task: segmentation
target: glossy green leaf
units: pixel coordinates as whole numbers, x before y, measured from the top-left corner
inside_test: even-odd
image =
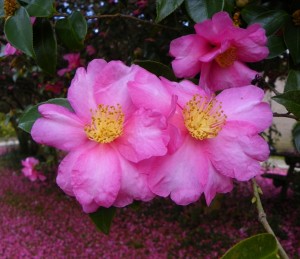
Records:
[[[0,18],[4,17],[5,16],[4,9],[4,0],[0,0]]]
[[[288,75],[287,80],[284,91],[287,92],[287,91],[300,90],[300,71],[294,70],[289,70],[289,71]],[[300,100],[299,101],[300,103]]]
[[[74,11],[69,18],[73,29],[74,30],[76,35],[77,35],[78,40],[83,42],[86,36],[87,32],[87,23],[83,15],[78,11]]]
[[[71,111],[73,111],[67,99],[63,98],[54,98],[56,99],[51,99],[45,102],[41,103],[38,104],[31,107],[24,112],[19,121],[19,123],[18,127],[27,132],[28,133],[30,133],[33,125],[36,120],[41,117],[40,113],[38,111],[38,106],[42,104],[56,104],[67,108]]]
[[[4,29],[5,34],[8,41],[16,48],[22,51],[26,54],[31,57],[35,56],[33,48],[33,36],[32,25],[30,21],[30,18],[25,8],[21,7],[15,12],[14,16],[9,17],[5,22]]]
[[[296,117],[300,118],[300,101],[299,103],[300,97],[300,90],[292,90],[294,91],[289,91],[284,93],[280,95],[275,95],[277,96],[272,97],[272,99],[281,104],[290,112],[294,114]]]
[[[298,122],[295,126],[292,131],[292,133],[294,144],[298,152],[300,153],[300,123]]]
[[[167,0],[156,0],[156,11],[157,13],[156,22],[159,22],[165,18],[173,12],[182,4],[184,0],[171,0],[173,1]]]
[[[289,19],[289,20],[286,24],[284,31],[284,39],[290,54],[295,64],[300,64],[300,26],[295,26],[291,19]]]
[[[76,50],[82,49],[84,46],[84,41],[87,31],[87,25],[86,21],[80,12],[76,11],[70,17],[58,20],[55,27],[56,31],[57,34],[59,38],[69,49]]]
[[[89,215],[93,222],[96,226],[98,230],[99,230],[105,234],[108,235],[110,231],[110,229],[113,219],[115,215],[116,209],[115,207],[106,208],[100,207],[96,212],[92,213],[89,214]]]
[[[259,234],[243,240],[234,246],[229,250],[225,254],[221,259],[254,259],[252,258],[259,259],[278,259],[277,253],[278,249],[276,241],[274,236],[265,232],[264,234]]]
[[[185,3],[186,9],[189,15],[196,23],[201,22],[207,19],[212,17],[216,12],[222,11],[225,5],[225,0],[185,0]]]
[[[281,10],[270,10],[260,14],[253,19],[251,20],[250,24],[257,23],[261,24],[261,25],[266,31],[266,35],[268,36],[273,34],[283,27],[283,25],[288,18],[290,16],[285,11]]]
[[[247,24],[251,24],[254,19],[256,19],[259,15],[264,13],[268,11],[268,9],[262,6],[250,5],[248,5],[241,10],[241,15],[243,19]]]
[[[51,15],[53,11],[53,6],[54,0],[31,0],[27,6],[26,7],[27,10],[30,16],[37,17],[47,17]]]
[[[55,74],[56,70],[57,56],[57,47],[56,38],[52,27],[50,21],[43,19],[37,19],[35,23],[34,30],[34,47],[36,55],[36,61],[39,66],[46,72],[50,74]]]
[[[134,63],[142,67],[157,76],[162,76],[172,81],[176,81],[176,77],[174,74],[172,69],[164,64],[155,61],[147,60],[136,60]]]
[[[269,54],[267,58],[270,59],[276,57],[284,52],[286,49],[285,43],[283,37],[278,36],[274,35],[272,35],[268,37],[268,41],[267,46],[269,50]]]

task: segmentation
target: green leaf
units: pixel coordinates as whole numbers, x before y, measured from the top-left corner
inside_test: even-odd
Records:
[[[51,15],[52,13],[54,0],[31,0],[27,6],[26,7],[27,10],[30,16],[37,17],[47,17]]]
[[[35,56],[33,48],[33,36],[32,25],[30,21],[30,18],[25,8],[24,7],[20,7],[15,13],[14,15],[10,17],[5,21],[4,30],[7,40],[16,48],[22,51],[26,54],[31,57]]]
[[[161,63],[155,61],[147,60],[136,60],[134,63],[142,67],[157,76],[162,76],[172,81],[176,81],[176,77],[173,72],[171,68]]]
[[[225,1],[223,0],[185,0],[185,3],[186,9],[190,17],[197,23],[201,22],[212,17],[216,12],[222,11],[225,5]]]
[[[289,70],[289,71],[288,75],[287,80],[284,91],[287,92],[287,91],[300,90],[300,71],[294,70]]]
[[[291,19],[289,19],[289,20],[286,24],[284,31],[284,39],[290,54],[295,64],[299,64],[300,62],[300,26],[295,26]]]
[[[19,123],[18,127],[27,132],[28,133],[30,133],[33,125],[36,120],[41,117],[40,113],[38,111],[38,107],[42,104],[56,104],[67,108],[71,111],[73,111],[72,106],[71,108],[70,104],[67,99],[63,98],[54,98],[56,99],[51,99],[45,102],[41,103],[38,104],[31,107],[24,112],[19,121]]]
[[[76,11],[71,16],[67,18],[58,20],[55,27],[56,31],[57,34],[59,38],[69,49],[76,50],[82,49],[84,46],[84,41],[87,31],[87,25],[86,21],[80,12]]]
[[[293,140],[296,148],[299,153],[300,153],[300,123],[298,122],[294,127],[292,131]]]
[[[243,240],[234,246],[225,253],[221,259],[254,259],[252,258],[259,259],[278,259],[277,253],[278,249],[276,241],[273,235],[266,233],[262,233],[264,234],[259,234]]]
[[[284,23],[285,23],[289,16],[285,11],[281,10],[269,10],[267,11],[262,13],[257,16],[253,19],[251,20],[250,24],[259,23],[266,31],[266,35],[268,36],[273,34],[283,27]]]
[[[246,5],[241,11],[241,15],[243,19],[247,24],[251,24],[253,20],[261,14],[262,14],[268,11],[268,9],[264,7],[260,6],[250,5]]]
[[[294,91],[289,91],[279,95],[272,97],[272,99],[281,104],[290,112],[294,114],[296,117],[300,118],[300,90],[292,90]]]
[[[268,37],[268,42],[267,46],[269,50],[269,54],[267,58],[268,59],[270,59],[276,57],[284,52],[286,49],[285,43],[283,37],[278,36],[274,35],[272,35]]]
[[[157,16],[155,21],[158,23],[159,22],[165,18],[173,12],[182,4],[184,0],[171,0],[173,1],[167,0],[156,0],[156,8]]]
[[[35,23],[34,30],[34,47],[36,55],[36,60],[38,65],[46,72],[50,74],[55,74],[56,70],[57,56],[57,47],[56,38],[51,24],[49,20],[43,19],[37,19]]]
[[[110,231],[110,229],[113,219],[115,215],[116,209],[115,207],[106,208],[100,207],[96,212],[92,213],[89,214],[89,215],[93,222],[96,226],[98,230],[99,230],[105,234],[108,235]]]

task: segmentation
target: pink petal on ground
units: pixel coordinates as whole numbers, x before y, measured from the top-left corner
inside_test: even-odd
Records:
[[[150,201],[155,196],[150,190],[147,183],[147,180],[149,169],[153,162],[149,160],[136,164],[131,162],[124,159],[120,159],[120,164],[122,169],[121,188],[115,202],[114,202],[113,206],[120,207],[124,207],[133,202],[133,200]]]
[[[185,77],[193,77],[200,72],[201,68],[201,63],[199,60],[200,57],[205,54],[211,49],[209,43],[202,38],[197,35],[187,35],[181,37],[174,40],[170,43],[170,55],[176,58],[172,61],[172,65],[175,75],[180,78]]]
[[[233,186],[232,179],[221,174],[216,171],[214,167],[210,163],[209,167],[209,171],[208,178],[207,182],[205,186],[204,192],[207,205],[210,205],[211,202],[217,193],[225,193],[230,192],[233,188]]]
[[[115,141],[116,146],[120,152],[124,157],[130,161],[135,162],[155,156],[161,156],[167,154],[167,149],[166,147],[169,141],[169,136],[167,128],[166,118],[159,113],[150,111],[152,110],[139,109],[134,113],[126,123],[124,127],[124,131],[122,136]]]
[[[272,112],[269,104],[262,102],[264,96],[264,92],[259,88],[252,85],[231,89],[227,89],[223,91],[216,97],[222,104],[222,109],[227,117],[227,121],[241,121],[246,122],[257,128],[257,133],[262,132],[270,126],[272,122]]]
[[[62,150],[68,151],[73,149],[84,144],[88,141],[87,137],[84,131],[84,126],[82,123],[74,113],[70,112],[67,108],[53,104],[44,104],[39,106],[39,111],[43,117],[38,119],[34,124],[31,131],[31,134],[34,140],[39,143],[55,147]]]
[[[246,181],[261,173],[261,167],[259,162],[266,160],[269,155],[269,148],[267,143],[256,133],[256,129],[247,123],[237,122],[228,122],[219,133],[217,137],[210,139],[206,141],[208,152],[212,163],[219,173],[229,177],[234,178],[240,181]]]
[[[120,164],[118,152],[113,149],[110,145],[98,145],[93,148],[84,151],[79,157],[72,171],[72,184],[74,193],[76,198],[83,207],[84,211],[88,213],[94,212],[97,207],[96,205],[108,208],[114,203],[120,189],[121,181],[121,176],[122,170]]]
[[[201,143],[193,139],[188,135],[187,135],[182,145],[174,154],[165,156],[161,158],[157,158],[156,162],[152,171],[149,175],[149,186],[152,191],[159,196],[166,197],[170,195],[172,200],[179,205],[186,205],[198,200],[204,189],[204,185],[206,184],[208,176],[208,168],[205,151],[201,147]]]
[[[216,61],[209,64],[203,64],[200,79],[199,85],[210,89],[213,91],[223,90],[224,89],[234,87],[239,87],[249,85],[254,78],[257,72],[249,68],[244,64],[236,60],[231,66],[227,68],[223,68],[218,65]]]

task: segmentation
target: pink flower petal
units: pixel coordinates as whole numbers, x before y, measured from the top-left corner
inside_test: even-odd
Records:
[[[172,200],[179,205],[185,205],[197,201],[202,193],[208,177],[208,167],[205,152],[201,147],[201,143],[193,139],[188,135],[187,135],[182,145],[174,154],[165,156],[161,158],[158,158],[152,171],[149,175],[149,185],[151,190],[156,194],[163,197],[170,195]]]
[[[253,79],[254,79],[257,72],[252,70],[242,63],[236,60],[230,67],[226,68],[221,67],[215,62],[204,64],[203,63],[200,79],[199,85],[210,89],[213,91],[217,91],[228,88],[234,87],[238,87],[250,84]]]
[[[72,181],[73,191],[76,198],[83,207],[84,211],[88,213],[94,212],[97,208],[96,205],[108,208],[108,207],[112,206],[119,192],[121,183],[121,168],[118,153],[108,145],[98,145],[93,148],[84,151],[79,157],[72,171]]]
[[[212,165],[210,165],[209,168],[208,180],[205,186],[204,192],[207,205],[210,205],[211,202],[217,193],[225,193],[230,192],[233,188],[233,186],[232,179],[221,174],[216,171]]]
[[[155,156],[161,156],[166,154],[167,150],[166,146],[169,141],[169,135],[167,131],[167,127],[166,118],[159,113],[148,110],[140,109],[136,111],[126,123],[124,130],[123,136],[117,139],[115,143],[118,149],[123,156],[130,161],[135,162]]]
[[[67,97],[71,105],[75,112],[85,123],[89,123],[91,118],[91,109],[95,110],[97,107],[97,105],[95,97],[95,78],[101,71],[101,70],[107,63],[103,60],[94,60],[88,65],[87,71],[83,68],[78,68],[74,77],[68,90],[68,95]]]
[[[262,102],[264,96],[264,92],[259,88],[251,85],[232,89],[227,89],[223,91],[216,97],[222,104],[222,109],[227,117],[227,121],[243,121],[248,123],[257,128],[257,133],[262,132],[270,126],[272,122],[272,112],[269,104]]]
[[[71,113],[67,108],[53,104],[44,104],[39,106],[39,111],[43,117],[38,119],[34,124],[31,131],[31,134],[34,140],[39,143],[55,147],[59,149],[67,151],[84,144],[88,141],[87,137],[84,131],[84,126],[75,114]]]
[[[218,171],[221,174],[228,177],[234,178],[240,181],[246,181],[261,173],[261,168],[259,162],[266,160],[269,155],[269,148],[267,143],[256,133],[256,129],[246,123],[228,122],[219,133],[217,137],[210,139],[206,141],[208,152],[213,165]]]
[[[200,57],[209,51],[210,47],[209,44],[197,35],[186,35],[188,36],[183,36],[172,41],[170,45],[170,55],[176,58],[172,63],[172,65],[175,75],[180,78],[185,77],[194,77],[201,69],[201,63],[199,60]]]
[[[155,196],[150,190],[147,183],[147,174],[149,170],[149,166],[154,162],[148,160],[137,164],[130,162],[124,159],[120,159],[120,163],[122,170],[121,188],[115,202],[114,202],[113,206],[120,207],[124,207],[133,202],[133,200],[150,201]]]

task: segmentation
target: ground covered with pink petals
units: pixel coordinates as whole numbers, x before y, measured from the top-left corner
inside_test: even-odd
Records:
[[[250,183],[242,183],[236,184],[232,193],[226,195],[218,196],[209,208],[205,207],[202,201],[192,205],[183,207],[177,206],[169,200],[156,199],[151,202],[140,204],[117,210],[110,235],[107,236],[97,231],[95,227],[89,218],[75,201],[64,194],[56,185],[54,181],[54,175],[43,182],[31,182],[22,175],[20,169],[12,168],[3,155],[0,161],[0,213],[1,217],[0,226],[0,258],[156,258],[217,258],[239,240],[265,231],[257,220],[257,214],[255,205],[251,204],[252,193]],[[273,186],[271,180],[260,177],[256,180],[261,184],[264,194],[262,199],[269,221],[291,258],[300,258],[300,223],[299,196],[290,191],[286,200],[282,201],[279,194],[280,189]]]

